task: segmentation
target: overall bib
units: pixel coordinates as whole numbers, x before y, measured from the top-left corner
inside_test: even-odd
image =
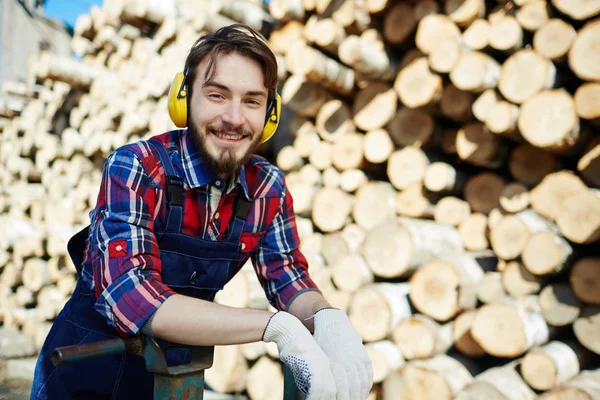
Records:
[[[146,371],[143,357],[127,353],[62,365],[56,368],[51,363],[51,352],[58,347],[89,343],[119,337],[117,333],[94,308],[96,297],[94,291],[86,289],[79,278],[73,294],[55,320],[40,353],[36,366],[31,399],[153,399],[153,375]],[[234,206],[233,214],[223,240],[209,241],[182,233],[185,192],[182,176],[177,173],[165,148],[159,141],[149,140],[167,176],[166,182],[167,211],[164,221],[155,221],[155,234],[159,245],[163,283],[178,293],[212,302],[217,291],[223,288],[229,278],[229,274],[240,261],[241,248],[240,240],[251,204],[238,194]],[[85,244],[89,226],[69,240],[68,249],[80,276]],[[191,356],[190,350],[183,348],[163,348],[169,366],[188,363]]]

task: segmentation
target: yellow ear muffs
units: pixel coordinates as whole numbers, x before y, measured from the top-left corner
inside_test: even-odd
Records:
[[[263,143],[270,139],[274,134],[278,126],[281,110],[281,98],[279,94],[275,91],[275,96],[269,105],[267,111],[267,116],[263,130],[263,134],[262,136],[261,143]]]
[[[177,127],[182,128],[187,127],[187,86],[185,81],[186,75],[182,72],[178,72],[172,82],[168,95],[168,110],[170,118]]]

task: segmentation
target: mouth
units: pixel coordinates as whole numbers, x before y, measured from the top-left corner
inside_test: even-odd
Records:
[[[211,130],[210,133],[217,137],[220,141],[228,143],[238,143],[245,139],[246,135],[236,133],[232,132],[227,132],[215,131]]]

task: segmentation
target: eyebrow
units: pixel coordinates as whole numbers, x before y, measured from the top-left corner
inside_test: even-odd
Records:
[[[215,81],[209,80],[202,85],[203,88],[208,87],[210,86],[215,87],[230,93],[231,92],[230,88],[225,85]],[[247,91],[246,94],[248,96],[258,96],[266,98],[268,97],[266,92],[261,90],[257,90],[259,91]]]

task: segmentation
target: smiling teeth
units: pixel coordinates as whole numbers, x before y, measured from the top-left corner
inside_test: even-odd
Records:
[[[217,136],[221,138],[223,138],[229,140],[238,140],[242,138],[242,136],[238,135],[231,135],[219,133],[216,133]]]

